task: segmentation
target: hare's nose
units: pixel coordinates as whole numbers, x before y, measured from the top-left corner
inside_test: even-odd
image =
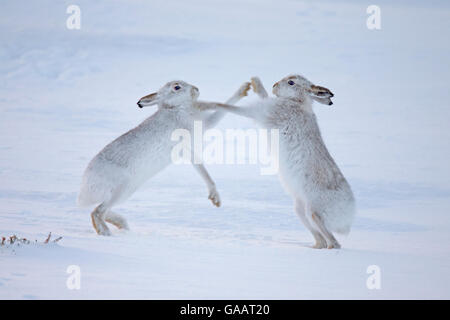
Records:
[[[273,85],[273,89],[274,88],[279,85],[279,82],[277,82]]]

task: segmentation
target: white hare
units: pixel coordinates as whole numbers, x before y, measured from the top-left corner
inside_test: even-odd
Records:
[[[268,129],[276,128],[280,131],[279,177],[285,189],[294,199],[296,212],[313,235],[316,241],[314,248],[340,248],[340,245],[331,232],[344,233],[349,233],[355,212],[354,196],[349,185],[325,146],[312,107],[312,99],[323,104],[331,105],[332,92],[324,87],[316,86],[300,75],[291,75],[274,84],[273,89],[276,98],[269,98],[259,78],[252,78],[252,86],[255,92],[262,98],[257,104],[244,108],[226,105],[202,105],[203,108],[217,108],[255,119],[259,124]]]
[[[159,91],[141,98],[138,103],[138,107],[148,106],[158,104],[158,110],[138,126],[119,137],[102,149],[90,162],[83,176],[81,188],[78,198],[78,204],[82,206],[97,205],[91,214],[93,226],[99,235],[111,235],[110,231],[105,222],[109,222],[119,228],[128,229],[127,221],[121,216],[111,211],[112,207],[128,198],[146,181],[171,163],[171,151],[176,142],[170,140],[172,132],[177,129],[186,129],[192,132],[194,120],[204,120],[204,127],[210,127],[216,124],[225,113],[221,110],[212,114],[200,111],[195,106],[198,102],[199,90],[194,86],[182,81],[172,81],[163,86]],[[220,206],[220,199],[215,184],[202,164],[193,164],[206,183],[209,191],[209,198],[215,206]],[[226,102],[235,103],[246,94],[250,87],[250,83],[246,83]]]

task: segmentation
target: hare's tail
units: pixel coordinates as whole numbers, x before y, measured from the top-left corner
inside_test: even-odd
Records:
[[[354,218],[356,210],[353,199],[349,201],[344,201],[335,206],[329,213],[329,211],[325,212],[324,217],[325,223],[329,230],[341,234],[347,234],[350,232],[351,228]]]
[[[77,200],[77,205],[81,207],[86,207],[101,203],[102,202],[107,198],[102,189],[103,188],[97,188],[93,185],[88,183],[84,180],[81,186],[80,192],[78,193]]]

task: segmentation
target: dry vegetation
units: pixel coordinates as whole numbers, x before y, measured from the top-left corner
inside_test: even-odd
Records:
[[[52,240],[51,238],[52,236],[51,232],[50,232],[46,239],[42,242],[40,242],[37,240],[32,241],[26,238],[21,238],[16,235],[13,235],[8,237],[2,236],[1,239],[0,247],[10,247],[14,246],[27,245],[33,243],[40,243],[44,244],[55,243],[61,240],[62,238],[63,237],[59,237],[57,238]]]

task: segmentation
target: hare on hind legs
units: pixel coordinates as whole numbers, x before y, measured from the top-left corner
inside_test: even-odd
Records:
[[[192,133],[194,125],[194,120],[203,120],[207,129],[219,121],[225,113],[220,110],[212,114],[200,111],[196,104],[200,103],[197,99],[200,91],[195,87],[183,81],[173,81],[168,83],[157,92],[141,98],[138,103],[138,107],[143,107],[158,104],[158,110],[138,126],[119,137],[102,149],[90,162],[84,173],[80,192],[78,196],[78,204],[83,206],[96,205],[91,215],[93,225],[98,234],[107,236],[111,234],[106,222],[110,223],[121,229],[129,229],[125,218],[111,211],[114,206],[126,200],[146,181],[171,163],[171,152],[176,142],[171,139],[172,131],[179,129],[185,129]],[[214,183],[203,164],[193,164],[195,168],[207,185],[209,193],[209,198],[215,206],[220,207],[220,198]],[[236,102],[245,95],[250,88],[250,84],[246,83],[226,102],[231,104]]]
[[[316,242],[313,248],[341,248],[332,232],[343,233],[349,233],[355,212],[354,198],[351,188],[328,151],[322,138],[312,106],[312,100],[331,106],[333,94],[328,89],[315,85],[300,75],[293,75],[284,78],[273,85],[273,92],[276,98],[269,98],[259,78],[252,78],[252,87],[262,100],[251,106],[244,108],[221,104],[215,105],[202,104],[202,108],[222,109],[236,114],[254,119],[263,127],[269,129],[278,129],[280,133],[279,174],[280,180],[285,189],[293,198],[295,205],[295,210],[304,224],[313,235]]]

